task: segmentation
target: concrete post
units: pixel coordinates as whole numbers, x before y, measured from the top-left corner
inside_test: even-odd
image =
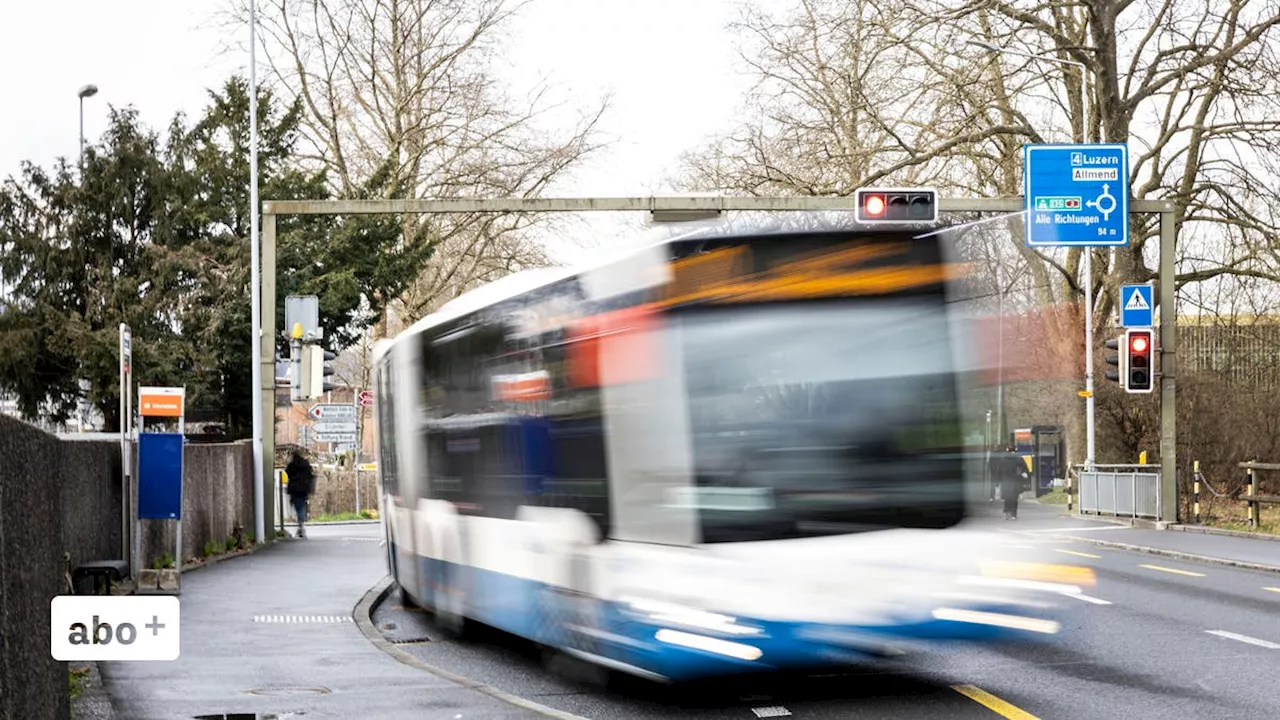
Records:
[[[1161,415],[1160,428],[1161,504],[1158,517],[1165,522],[1177,522],[1179,509],[1177,475],[1176,434],[1176,354],[1177,334],[1176,285],[1174,259],[1177,219],[1176,210],[1172,203],[1166,203],[1160,214],[1160,248],[1159,267],[1160,289],[1159,309],[1160,319],[1160,403]]]
[[[273,489],[275,448],[275,377],[276,263],[276,216],[265,203],[262,217],[262,300],[261,304],[262,352],[262,465],[258,481],[262,485],[262,498],[271,497]],[[274,541],[268,513],[260,515],[260,525],[255,531],[264,542]]]

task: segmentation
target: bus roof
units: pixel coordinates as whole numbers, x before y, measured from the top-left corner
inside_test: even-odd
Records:
[[[926,223],[900,226],[870,226],[857,222],[855,212],[851,209],[847,211],[792,211],[783,213],[743,212],[715,219],[657,225],[643,233],[638,242],[620,247],[605,248],[589,254],[583,261],[572,265],[529,269],[515,272],[462,294],[417,321],[393,338],[374,346],[374,364],[401,338],[413,336],[481,309],[538,289],[596,268],[640,254],[655,247],[680,242],[703,239],[794,234],[826,233],[836,231],[874,231],[935,230],[938,225]]]

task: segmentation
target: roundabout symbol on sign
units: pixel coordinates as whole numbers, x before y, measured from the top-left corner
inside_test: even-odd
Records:
[[[1102,184],[1102,191],[1095,200],[1086,201],[1085,205],[1095,208],[1098,212],[1102,214],[1104,222],[1109,221],[1109,215],[1117,208],[1117,199],[1109,191],[1109,186],[1106,184]]]

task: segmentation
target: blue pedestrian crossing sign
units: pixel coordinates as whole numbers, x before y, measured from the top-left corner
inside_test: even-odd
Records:
[[[1125,327],[1137,328],[1154,327],[1153,294],[1153,287],[1149,284],[1136,284],[1134,285],[1122,285],[1120,295],[1121,317],[1121,325]]]
[[[1128,246],[1129,187],[1127,146],[1123,144],[1026,144],[1024,148],[1025,243],[1030,246]]]

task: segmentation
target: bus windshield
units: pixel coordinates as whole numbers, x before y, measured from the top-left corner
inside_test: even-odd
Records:
[[[696,482],[667,503],[696,509],[703,543],[780,539],[856,532],[894,527],[947,527],[961,520],[964,510],[961,429],[948,320],[941,296],[785,303],[689,309],[673,314],[672,327],[682,351]]]

